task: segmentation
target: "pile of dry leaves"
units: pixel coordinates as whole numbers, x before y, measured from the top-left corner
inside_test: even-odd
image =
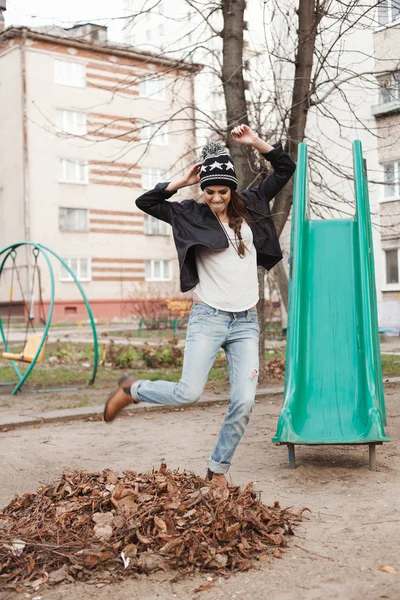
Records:
[[[268,379],[273,380],[280,380],[284,379],[285,375],[285,360],[283,359],[276,358],[267,362],[266,368]]]
[[[169,471],[163,463],[160,470],[142,474],[126,471],[120,476],[109,470],[99,473],[73,472],[64,474],[61,479],[50,485],[42,487],[35,493],[16,496],[0,515],[0,588],[18,589],[22,585],[35,588],[43,582],[57,583],[63,580],[94,580],[108,583],[121,576],[136,573],[151,573],[158,570],[177,569],[181,573],[212,571],[220,574],[251,568],[253,559],[272,554],[279,558],[280,548],[286,546],[285,535],[293,533],[293,525],[300,521],[303,510],[296,514],[279,506],[267,507],[258,500],[250,484],[243,490],[237,487],[222,489],[213,484],[207,486],[202,478],[192,474]]]

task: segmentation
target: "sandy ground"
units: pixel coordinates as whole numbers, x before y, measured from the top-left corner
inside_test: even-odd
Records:
[[[264,503],[270,504],[276,499],[284,506],[309,507],[312,512],[297,530],[281,560],[263,561],[253,570],[215,581],[215,588],[194,594],[195,587],[208,582],[205,575],[172,583],[170,573],[128,580],[101,588],[86,584],[61,585],[55,588],[42,588],[35,594],[15,594],[0,592],[1,600],[34,597],[46,600],[100,600],[179,599],[224,600],[228,599],[275,600],[357,600],[400,599],[400,387],[388,386],[386,390],[390,443],[378,448],[378,472],[368,471],[368,447],[298,447],[297,452],[298,469],[289,470],[286,448],[273,445],[270,440],[274,433],[281,399],[265,399],[257,402],[251,423],[237,451],[231,473],[233,483],[243,485],[252,480]],[[146,413],[124,417],[109,425],[99,422],[76,422],[39,426],[0,433],[0,506],[4,506],[17,493],[33,491],[41,484],[54,480],[65,470],[77,469],[98,470],[109,468],[118,471],[128,468],[144,472],[166,460],[170,468],[188,469],[200,474],[205,473],[205,463],[225,413],[224,404],[181,411]],[[388,574],[378,570],[383,564],[397,568],[397,574]]]

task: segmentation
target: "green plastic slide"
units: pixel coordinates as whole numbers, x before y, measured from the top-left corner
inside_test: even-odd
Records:
[[[294,444],[370,444],[370,467],[374,460],[375,444],[389,441],[383,427],[386,423],[379,341],[371,224],[367,176],[360,142],[355,140],[353,147],[356,211],[354,219],[326,220],[311,220],[307,214],[307,146],[300,143],[293,201],[289,293],[288,330],[284,403],[273,442],[288,444],[290,464],[294,467]]]

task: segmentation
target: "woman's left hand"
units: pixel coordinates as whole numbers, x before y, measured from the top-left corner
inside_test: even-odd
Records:
[[[233,139],[237,142],[241,144],[245,144],[250,145],[254,144],[258,140],[258,136],[254,133],[250,127],[244,124],[242,124],[232,129],[231,134]]]

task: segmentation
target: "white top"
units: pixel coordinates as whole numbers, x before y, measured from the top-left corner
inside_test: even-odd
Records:
[[[234,231],[230,228],[228,223],[222,223],[234,246],[230,242],[228,248],[215,251],[203,246],[196,246],[196,264],[199,278],[199,282],[193,290],[200,299],[209,305],[217,309],[232,312],[239,312],[247,310],[255,306],[259,298],[258,288],[256,252],[253,242],[253,235],[251,229],[244,220],[241,227],[242,240],[246,248],[244,257],[240,258],[236,250],[237,242]]]

